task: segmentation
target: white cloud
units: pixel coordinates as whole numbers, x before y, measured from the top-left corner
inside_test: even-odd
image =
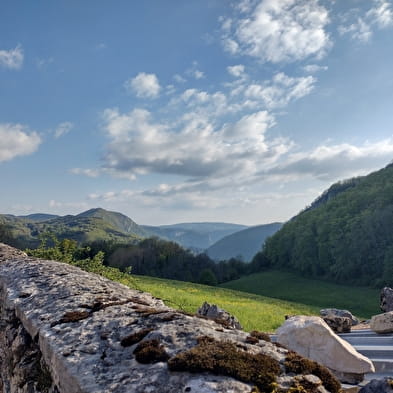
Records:
[[[57,127],[54,132],[54,137],[57,139],[65,135],[74,127],[73,123],[69,122],[61,122]]]
[[[31,154],[37,150],[42,141],[39,135],[35,132],[30,132],[27,127],[20,124],[4,124],[0,124],[0,162],[10,160],[18,156],[28,155]]]
[[[233,66],[228,66],[227,69],[228,73],[233,76],[239,78],[244,77],[245,75],[245,69],[244,65],[237,65]]]
[[[100,170],[96,169],[86,169],[78,168],[74,168],[70,170],[71,173],[77,175],[83,175],[89,177],[95,178],[99,176],[100,174]]]
[[[346,34],[350,34],[350,35],[353,40],[357,40],[365,43],[369,41],[372,35],[372,31],[370,25],[366,23],[363,19],[359,17],[356,22],[353,23],[347,26],[339,26],[338,32],[342,35]]]
[[[315,64],[310,64],[303,67],[303,70],[308,73],[315,73],[320,71],[324,71],[328,70],[328,66],[322,66]]]
[[[338,30],[341,35],[349,34],[353,40],[357,40],[364,43],[368,42],[371,38],[373,34],[373,28],[385,29],[393,25],[393,15],[392,6],[390,2],[386,0],[373,0],[374,6],[369,9],[364,15],[359,15],[359,9],[354,9],[347,13],[344,17],[345,20],[352,21],[344,25],[339,25]]]
[[[24,57],[23,49],[19,45],[14,48],[15,49],[5,50],[0,50],[0,66],[11,69],[19,69],[21,68],[23,63]]]
[[[362,174],[366,171],[379,167],[390,161],[393,154],[393,138],[387,139],[372,143],[368,143],[358,146],[345,143],[333,145],[321,145],[310,151],[302,152],[290,155],[287,160],[269,171],[269,176],[274,175],[281,175],[285,177],[292,177],[293,179],[302,178],[309,176],[324,180],[335,181],[344,177]]]
[[[327,9],[318,3],[318,0],[260,0],[256,6],[251,2],[242,2],[241,11],[246,13],[244,17],[232,22],[229,27],[226,19],[222,20],[224,48],[231,53],[240,53],[255,57],[262,61],[275,63],[297,61],[311,56],[322,57],[331,45],[329,37],[324,27],[329,23],[329,17]]]
[[[132,91],[139,97],[144,98],[154,98],[158,97],[161,89],[157,76],[154,74],[149,74],[142,72],[135,77],[130,79],[125,82],[125,86],[127,90]]]
[[[380,28],[385,28],[393,25],[393,13],[390,2],[385,0],[373,0],[377,4],[367,12],[366,17],[372,24],[376,24]]]
[[[107,109],[104,114],[105,127],[107,134],[111,139],[105,158],[104,167],[117,172],[137,174],[146,173],[155,173],[180,175],[193,179],[197,178],[203,179],[242,174],[255,170],[256,162],[263,163],[277,157],[282,154],[282,144],[278,144],[274,141],[266,142],[264,134],[269,127],[274,123],[274,119],[265,110],[241,117],[237,122],[226,124],[222,127],[217,127],[207,119],[196,114],[189,113],[175,129],[172,124],[158,123],[154,122],[150,113],[142,109],[135,109],[128,113],[122,114],[116,109]]]
[[[189,68],[184,72],[188,75],[198,80],[198,79],[202,79],[206,77],[205,76],[204,72],[198,69],[198,62],[194,60],[190,68]]]
[[[254,83],[247,86],[244,93],[245,97],[250,99],[262,101],[268,109],[287,106],[291,101],[296,100],[309,94],[313,90],[316,80],[313,76],[301,77],[290,77],[283,73],[278,73],[273,77],[272,81],[269,81],[263,84]]]
[[[173,77],[174,80],[178,83],[185,83],[186,81],[186,79],[184,77],[179,74],[175,74]]]

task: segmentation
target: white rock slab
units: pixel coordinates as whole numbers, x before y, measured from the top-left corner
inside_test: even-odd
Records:
[[[386,333],[393,332],[393,311],[390,311],[385,313],[376,315],[372,317],[370,323],[370,327],[374,332],[379,333]]]
[[[353,346],[336,335],[320,317],[300,316],[294,316],[286,321],[277,331],[277,341],[288,348],[297,352],[301,355],[318,362],[333,370],[338,370],[344,373],[364,374],[366,373],[375,372],[373,364],[370,360],[355,350]]]

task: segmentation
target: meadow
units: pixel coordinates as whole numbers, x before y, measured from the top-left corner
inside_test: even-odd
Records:
[[[132,275],[128,284],[131,287],[139,289],[150,293],[156,297],[161,298],[168,306],[188,312],[195,313],[204,301],[215,304],[236,316],[246,331],[257,330],[268,332],[272,332],[284,322],[286,315],[300,314],[307,315],[319,314],[319,309],[315,307],[254,294],[245,293],[234,290],[172,280],[168,280],[144,276],[138,276]]]
[[[231,289],[294,302],[320,309],[329,307],[347,309],[359,318],[368,319],[373,315],[380,313],[379,304],[379,289],[349,285],[339,285],[334,283],[318,280],[305,278],[291,272],[275,271],[265,271],[240,278],[240,279],[221,284],[220,286]]]

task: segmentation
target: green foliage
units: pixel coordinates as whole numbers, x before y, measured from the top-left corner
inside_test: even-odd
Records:
[[[184,249],[176,243],[156,238],[149,238],[127,246],[113,246],[105,253],[110,256],[107,259],[107,263],[111,266],[124,270],[128,267],[132,267],[133,274],[145,275],[187,281],[197,282],[210,285],[215,285],[219,282],[223,282],[238,278],[243,274],[248,273],[248,265],[238,260],[234,259],[216,264],[205,254],[194,255],[191,251]]]
[[[194,283],[163,279],[145,276],[137,276],[133,275],[134,282],[131,286],[150,293],[154,296],[163,299],[164,302],[170,306],[191,313],[195,313],[200,306],[206,301],[211,304],[215,304],[236,316],[246,331],[258,330],[259,331],[272,332],[282,324],[285,319],[285,315],[314,315],[319,314],[319,308],[292,302],[275,299],[271,297],[263,296],[227,289],[202,285]]]
[[[200,283],[205,285],[209,285],[213,286],[218,284],[217,278],[216,277],[212,270],[208,268],[206,268],[202,270],[200,275],[199,280]]]
[[[393,237],[392,225],[393,219],[393,164],[385,168],[370,175],[334,185],[326,192],[310,207],[288,222],[274,235],[266,241],[262,254],[269,262],[273,268],[290,269],[311,277],[325,278],[337,282],[374,286],[393,285],[392,267],[393,261],[392,257]],[[261,258],[261,253],[256,258]]]
[[[222,284],[220,286],[235,290],[254,293],[256,294],[303,304],[319,309],[332,307],[345,309],[349,310],[360,318],[368,319],[373,315],[379,313],[379,290],[366,287],[359,287],[352,285],[341,285],[329,282],[313,279],[305,278],[298,274],[292,272],[276,271],[268,270],[270,271],[261,272],[240,278],[240,279]]]
[[[114,281],[119,282],[132,288],[151,293],[155,297],[163,299],[168,305],[186,312],[195,313],[204,301],[218,305],[238,317],[245,330],[272,331],[282,324],[285,314],[299,314],[308,315],[317,313],[316,308],[255,295],[214,287],[177,281],[141,276],[131,276],[129,268],[126,272],[103,265],[103,256],[101,252],[96,253],[87,247],[79,247],[75,241],[69,240],[58,240],[52,235],[48,234],[42,238],[40,247],[35,250],[26,250],[30,255],[46,259],[53,259],[69,263],[90,272],[96,273]]]
[[[52,218],[45,220],[46,215],[35,215],[23,217],[17,217],[10,215],[0,215],[0,223],[8,228],[10,233],[13,245],[19,248],[34,248],[39,246],[40,242],[40,237],[47,232],[55,234],[58,239],[69,239],[77,241],[80,244],[88,244],[100,241],[113,241],[117,243],[128,244],[136,241],[140,239],[140,233],[144,231],[129,218],[118,213],[108,212],[102,209],[95,209],[76,216],[68,216]]]

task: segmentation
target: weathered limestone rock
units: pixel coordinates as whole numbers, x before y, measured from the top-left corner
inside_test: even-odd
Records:
[[[386,312],[393,311],[393,289],[389,287],[385,287],[381,290],[380,299],[380,307],[383,312]]]
[[[187,392],[204,393],[222,392],[243,393],[253,391],[255,385],[265,392],[281,388],[280,392],[309,389],[317,393],[338,393],[340,384],[324,367],[263,339],[250,341],[248,333],[225,327],[210,320],[188,315],[165,306],[161,300],[69,265],[27,257],[0,243],[0,385],[2,393],[179,393]]]
[[[331,315],[333,316],[327,316],[323,317],[323,319],[330,328],[336,333],[349,333],[351,330],[352,323],[350,319],[351,318],[335,316]]]
[[[360,389],[359,393],[393,393],[393,377],[391,378],[386,378],[379,380],[375,379],[371,380],[368,384]]]
[[[356,383],[362,380],[365,373],[375,372],[374,366],[371,361],[359,353],[348,343],[335,334],[320,317],[296,316],[287,320],[277,331],[277,341],[280,343],[306,357],[316,361],[324,365],[333,371],[342,382],[352,383]]]
[[[371,318],[370,324],[370,328],[377,333],[386,333],[393,332],[393,311],[390,311],[385,313],[376,315]]]
[[[340,317],[349,318],[351,321],[351,325],[354,326],[358,324],[359,324],[359,320],[355,317],[353,315],[350,311],[333,308],[328,308],[324,309],[321,309],[320,312],[321,317],[325,319],[325,317],[331,318],[332,317]]]
[[[227,327],[233,328],[235,329],[242,330],[242,327],[240,323],[237,318],[221,308],[214,304],[211,305],[205,301],[197,311],[197,315],[199,315],[223,324]]]

